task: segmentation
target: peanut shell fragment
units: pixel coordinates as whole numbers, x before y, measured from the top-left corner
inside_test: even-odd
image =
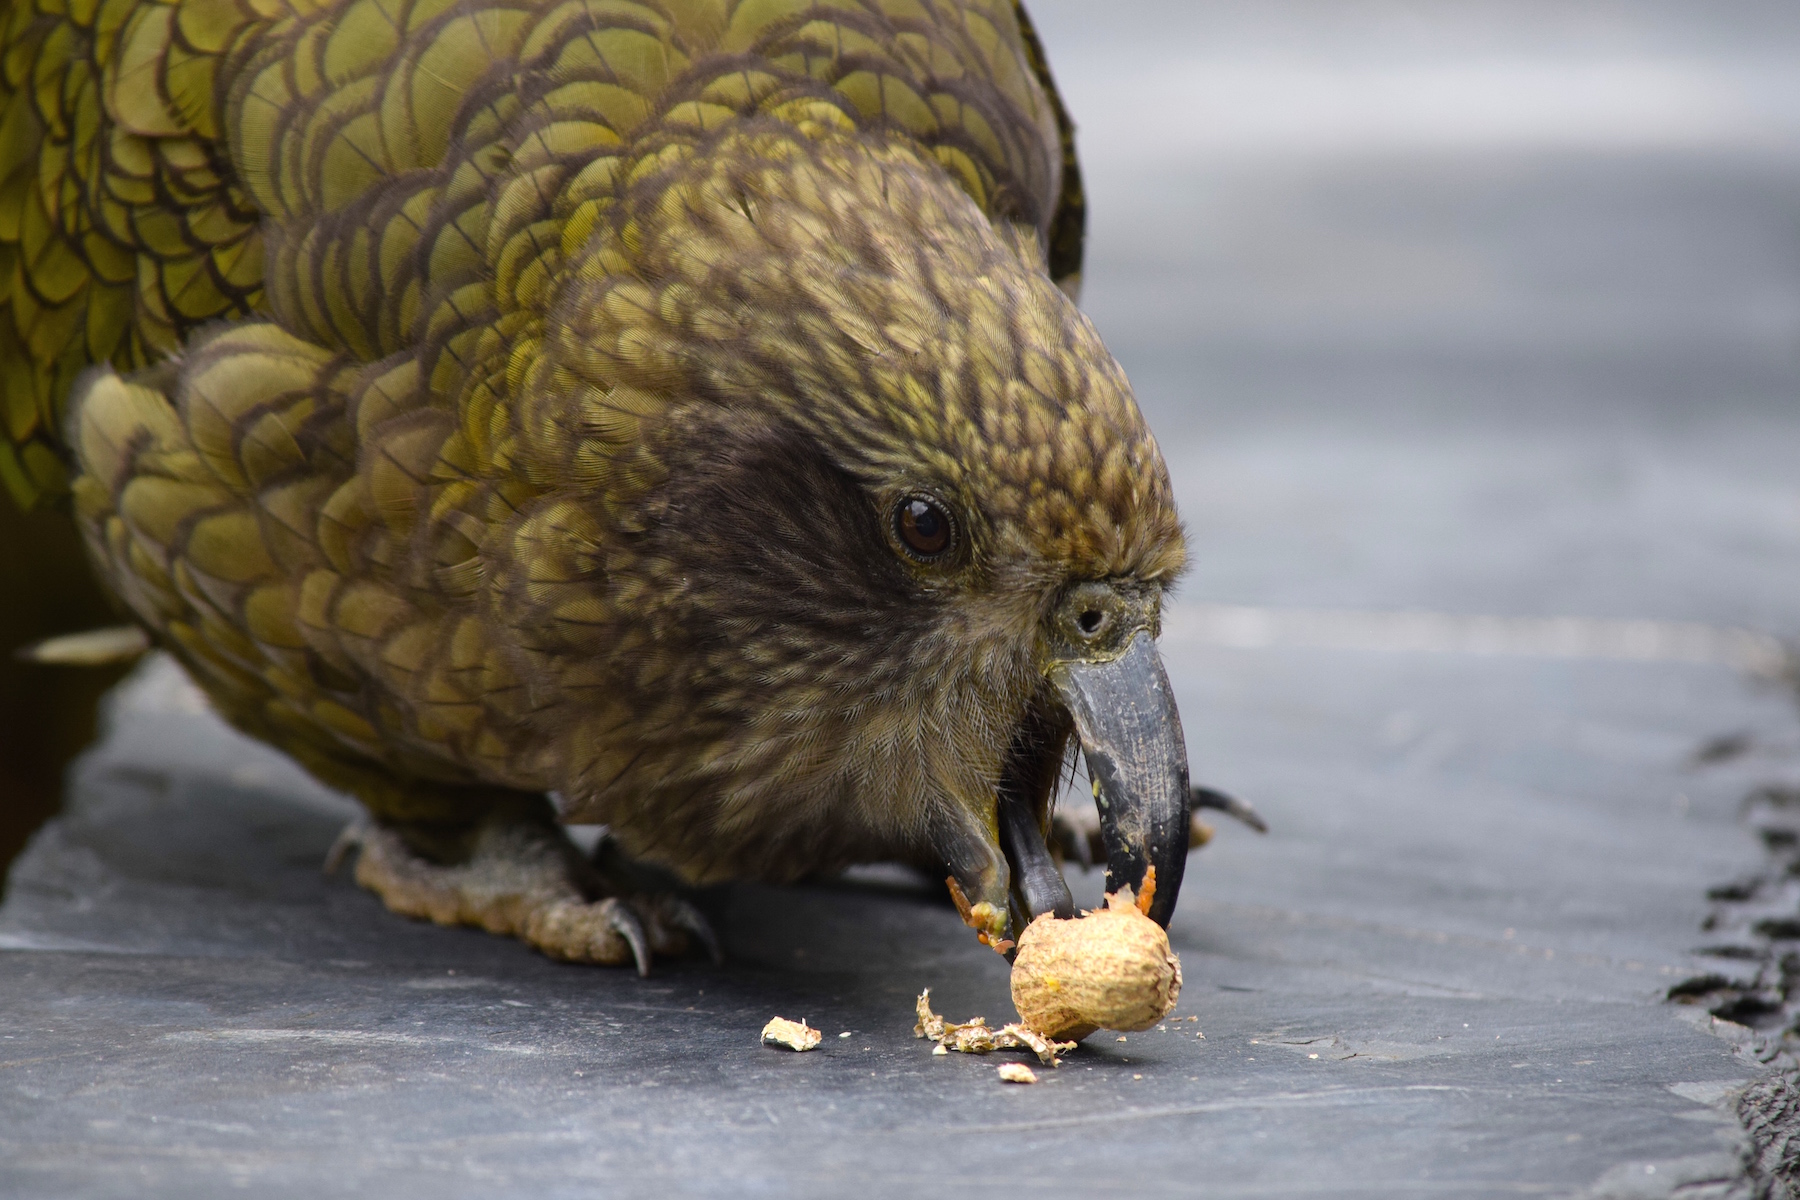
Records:
[[[1059,1064],[1058,1056],[1074,1048],[1074,1043],[1053,1041],[1022,1025],[1010,1024],[996,1030],[989,1027],[983,1018],[978,1016],[961,1023],[947,1021],[932,1010],[929,1003],[930,989],[926,988],[917,999],[915,1008],[917,1019],[914,1030],[915,1037],[936,1042],[932,1053],[939,1055],[951,1052],[986,1054],[998,1049],[1024,1049],[1036,1054],[1042,1064],[1053,1067]]]
[[[820,1045],[822,1036],[821,1031],[811,1028],[803,1021],[798,1023],[775,1016],[764,1027],[761,1034],[762,1044],[800,1052],[816,1049]]]

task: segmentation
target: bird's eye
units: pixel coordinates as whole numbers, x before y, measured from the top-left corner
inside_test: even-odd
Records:
[[[925,497],[913,496],[902,500],[896,509],[895,520],[896,533],[904,546],[915,556],[924,559],[937,559],[948,551],[953,541],[954,527],[949,514],[935,501]]]

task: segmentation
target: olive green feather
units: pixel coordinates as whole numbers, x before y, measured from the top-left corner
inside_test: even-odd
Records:
[[[870,3],[839,6],[759,2],[393,3],[389,0],[285,4],[267,0],[12,0],[0,38],[0,363],[0,482],[24,508],[61,495],[68,475],[59,414],[76,376],[93,362],[140,370],[178,352],[194,331],[215,320],[274,314],[299,335],[370,358],[394,351],[417,333],[425,290],[460,270],[474,272],[491,213],[474,195],[515,152],[592,167],[630,142],[648,121],[698,122],[775,106],[799,93],[825,97],[863,123],[916,136],[989,211],[1041,223],[1059,276],[1079,272],[1081,200],[1070,131],[1029,25],[1005,3]],[[429,235],[431,271],[414,263]],[[1060,140],[1046,155],[1045,121]]]

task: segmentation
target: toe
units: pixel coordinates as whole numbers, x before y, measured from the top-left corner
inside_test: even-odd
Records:
[[[624,940],[628,944],[640,977],[647,977],[649,973],[650,954],[647,938],[643,924],[630,906],[617,899],[606,899],[596,906],[604,916],[607,926],[615,936]]]
[[[611,898],[592,903],[561,901],[534,910],[525,921],[523,934],[526,941],[548,956],[562,961],[617,966],[635,962],[639,975],[648,975],[650,951],[643,924],[627,904]]]
[[[699,943],[715,966],[723,964],[724,956],[720,941],[709,920],[694,904],[680,897],[668,897],[664,906],[664,916],[667,921],[688,934]]]

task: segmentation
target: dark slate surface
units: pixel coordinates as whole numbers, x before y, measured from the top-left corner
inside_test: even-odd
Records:
[[[1686,965],[1705,885],[1754,859],[1725,779],[1681,777],[1694,798],[1682,812],[1666,787],[1709,714],[1773,736],[1790,724],[1785,708],[1718,671],[1374,661],[1218,654],[1182,663],[1195,738],[1261,799],[1277,831],[1266,840],[1228,829],[1196,862],[1175,931],[1189,981],[1175,1023],[1119,1043],[1102,1034],[1032,1089],[998,1085],[991,1059],[934,1057],[910,1035],[912,994],[931,985],[946,1012],[1007,1016],[1004,969],[931,894],[875,888],[731,889],[711,897],[731,954],[726,969],[675,963],[652,977],[553,964],[506,940],[398,921],[318,863],[349,810],[271,755],[180,709],[181,693],[154,672],[124,696],[111,740],[82,768],[69,812],[14,870],[0,941],[0,1195],[270,1195],[719,1194],[842,1195],[852,1179],[872,1194],[923,1195],[945,1181],[1062,1194],[1189,1194],[1198,1179],[1220,1195],[1568,1194],[1623,1163],[1639,1172],[1731,1174],[1730,1125],[1710,1104],[1754,1071],[1658,995]],[[1483,769],[1442,765],[1371,730],[1371,698],[1406,697]],[[808,1018],[829,1035],[822,1052],[795,1056],[757,1046],[759,1026],[773,1014]],[[1541,698],[1534,729],[1515,731],[1509,711],[1521,694]]]
[[[271,754],[231,737],[154,664],[120,697],[110,738],[77,772],[68,810],[14,867],[0,914],[0,1196],[1054,1195],[1745,1196],[1730,1092],[1763,1070],[1734,1029],[1661,997],[1698,969],[1707,888],[1765,867],[1738,807],[1753,786],[1800,781],[1800,727],[1789,692],[1717,665],[1396,652],[1376,622],[1352,648],[1221,646],[1198,618],[1204,604],[1700,621],[1800,634],[1800,489],[1791,467],[1800,387],[1800,163],[1787,91],[1800,30],[1791,5],[1235,3],[1049,4],[1033,5],[1083,128],[1096,223],[1087,304],[1133,375],[1169,456],[1190,528],[1193,569],[1165,638],[1198,776],[1253,799],[1274,827],[1266,839],[1232,826],[1194,860],[1173,933],[1188,979],[1176,1022],[1121,1043],[1101,1034],[1034,1088],[1000,1086],[992,1058],[936,1057],[910,1036],[912,995],[929,985],[948,1015],[1008,1016],[1005,963],[973,943],[938,897],[895,880],[788,890],[738,887],[707,896],[731,955],[726,967],[666,963],[653,978],[553,964],[506,940],[403,922],[317,864],[351,809]],[[774,1014],[808,1018],[828,1034],[821,1052],[792,1056],[756,1045]],[[1701,765],[1694,751],[1719,734],[1748,734],[1746,753]],[[1197,88],[1204,120],[1168,117]],[[1166,23],[1152,51],[1134,30]]]

